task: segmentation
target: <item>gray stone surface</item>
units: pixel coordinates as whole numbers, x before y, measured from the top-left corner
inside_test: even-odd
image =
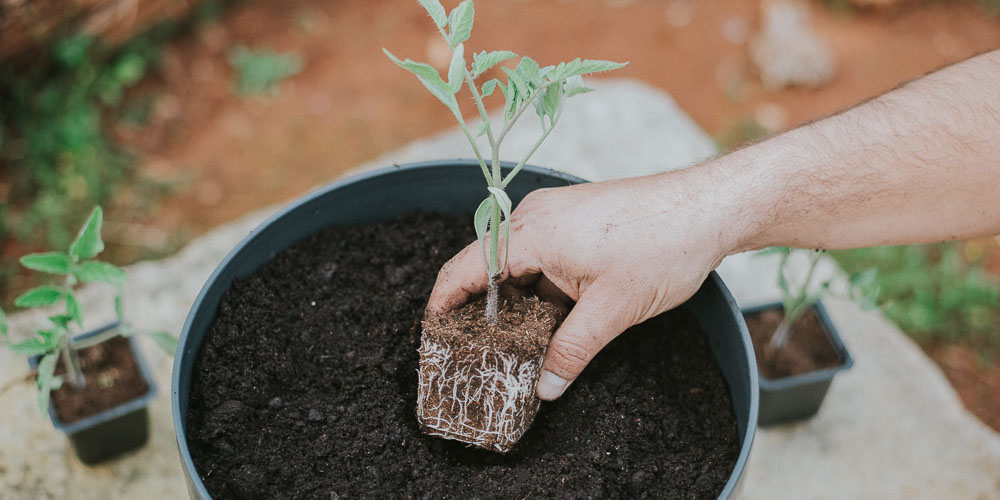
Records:
[[[965,412],[941,373],[908,339],[876,313],[863,313],[850,303],[830,301],[829,308],[857,362],[855,368],[837,378],[819,415],[807,423],[759,431],[752,454],[745,492],[745,498],[1000,498],[1000,437]],[[24,360],[0,350],[0,405],[6,418],[0,429],[0,498],[124,499],[183,498],[186,494],[173,439],[168,396],[171,360],[145,340],[144,351],[151,360],[161,392],[152,407],[152,440],[146,448],[108,465],[87,468],[74,458],[66,440],[39,416]],[[714,153],[713,143],[664,94],[641,83],[624,80],[601,81],[599,92],[579,97],[533,162],[595,180],[636,175],[689,165]],[[277,207],[268,207],[203,235],[171,258],[130,266],[127,313],[138,326],[178,332],[193,300],[215,266],[233,246]],[[725,261],[721,270],[742,304],[774,298],[772,262],[737,255]],[[468,156],[462,137],[453,132],[417,142],[358,168],[364,170],[400,162]],[[110,291],[91,286],[82,293],[92,324],[111,312],[103,305]],[[535,135],[529,129],[512,136],[510,153],[526,150]],[[42,316],[20,314],[11,318],[14,333],[23,332]]]

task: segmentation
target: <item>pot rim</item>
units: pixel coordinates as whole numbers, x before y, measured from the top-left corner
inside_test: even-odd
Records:
[[[392,165],[349,176],[320,187],[284,206],[261,223],[228,252],[205,282],[192,305],[186,318],[178,342],[178,350],[174,357],[171,379],[171,408],[174,433],[183,468],[188,472],[193,472],[191,485],[197,490],[197,494],[203,498],[211,498],[195,467],[186,439],[186,427],[180,411],[180,396],[179,392],[182,356],[198,356],[186,343],[196,315],[200,311],[210,288],[236,256],[254,241],[264,228],[279,221],[288,214],[333,191],[401,170],[433,169],[448,166],[466,166],[470,168],[479,168],[478,160],[467,159],[443,159]],[[746,476],[746,466],[756,431],[759,407],[758,371],[750,337],[740,309],[730,291],[716,272],[712,270],[706,280],[712,280],[721,292],[739,328],[749,370],[750,394],[750,405],[746,429],[740,444],[740,453],[719,498],[729,498],[737,492]],[[590,181],[557,170],[525,164],[520,175],[541,174],[567,181],[567,185],[585,183]],[[511,162],[501,162],[503,169],[510,170],[516,165]]]

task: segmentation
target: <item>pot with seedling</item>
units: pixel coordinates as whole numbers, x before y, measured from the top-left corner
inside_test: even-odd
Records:
[[[760,381],[760,408],[758,420],[759,425],[773,425],[809,418],[817,413],[835,375],[853,366],[853,360],[820,299],[823,295],[831,294],[832,278],[817,280],[817,271],[824,252],[809,250],[795,250],[785,247],[777,247],[762,251],[761,255],[776,254],[780,255],[777,282],[782,301],[742,309],[754,345]],[[867,269],[848,276],[847,296],[866,308],[874,308],[877,296],[876,273],[874,269]],[[807,261],[805,277],[797,283],[791,275],[791,261],[798,256]]]
[[[623,336],[599,355],[567,394],[542,410],[534,390],[546,346],[563,312],[538,298],[504,299],[497,291],[507,258],[510,218],[515,205],[533,190],[579,183],[583,180],[527,163],[558,122],[567,99],[586,92],[581,76],[621,67],[618,63],[580,59],[545,67],[524,56],[514,65],[496,66],[519,57],[510,51],[478,52],[468,62],[464,46],[473,27],[474,3],[465,0],[448,14],[438,0],[419,0],[452,51],[446,79],[428,65],[387,55],[417,79],[455,115],[476,159],[403,165],[366,174],[327,186],[286,207],[254,231],[225,258],[202,289],[186,321],[175,360],[172,401],[178,443],[191,497],[234,496],[456,496],[529,496],[561,491],[570,496],[689,487],[691,496],[728,496],[738,489],[756,424],[756,371],[747,334],[731,296],[714,272],[688,304]],[[479,241],[489,288],[485,296],[439,318],[424,318],[424,307],[440,265],[474,239]],[[530,111],[542,120],[541,136],[517,163],[501,162],[501,146],[516,121]],[[464,89],[477,107],[477,125],[468,125],[456,104]],[[493,124],[487,110],[487,99],[503,97],[503,111]],[[685,436],[713,432],[713,438],[689,446]],[[483,136],[490,149],[484,154],[476,140]],[[628,350],[643,337],[647,349]],[[716,465],[704,474],[702,459]],[[620,481],[626,468],[631,482]]]
[[[102,462],[142,446],[148,438],[147,406],[156,393],[156,386],[132,336],[144,333],[172,354],[177,341],[166,332],[138,332],[124,318],[122,287],[128,275],[115,265],[95,259],[105,249],[101,238],[102,210],[96,207],[67,251],[58,251],[26,255],[19,260],[28,269],[62,277],[62,283],[55,285],[40,285],[15,298],[15,306],[26,308],[51,308],[61,306],[61,311],[48,317],[48,325],[35,330],[30,338],[19,341],[11,340],[5,315],[0,310],[0,330],[8,347],[14,352],[28,357],[30,366],[34,370],[40,411],[48,413],[54,426],[67,435],[78,457],[86,464]],[[117,320],[104,326],[81,332],[85,318],[74,290],[79,283],[107,283],[117,288],[113,301]]]

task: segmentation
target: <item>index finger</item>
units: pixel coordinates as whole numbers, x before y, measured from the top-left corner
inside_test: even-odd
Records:
[[[488,273],[483,263],[479,241],[475,241],[467,246],[446,263],[439,272],[426,309],[426,314],[433,316],[449,311],[467,302],[472,296],[485,292],[488,285]]]

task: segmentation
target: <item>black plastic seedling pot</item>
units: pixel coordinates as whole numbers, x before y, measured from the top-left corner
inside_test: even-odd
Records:
[[[416,210],[455,214],[471,212],[481,201],[485,189],[481,170],[474,161],[441,161],[393,167],[355,177],[326,186],[289,205],[262,224],[234,248],[213,273],[196,299],[184,325],[174,363],[171,400],[176,437],[190,496],[199,499],[211,498],[195,469],[187,444],[186,426],[192,376],[199,351],[214,320],[221,298],[236,277],[248,275],[286,248],[327,226],[385,222],[405,213]],[[709,338],[711,347],[728,385],[741,441],[740,456],[720,497],[728,498],[739,490],[756,428],[758,401],[756,364],[749,335],[737,305],[719,276],[713,272],[695,295],[685,304],[695,315]],[[515,204],[532,190],[586,182],[578,178],[554,171],[527,166],[506,191]]]
[[[824,333],[836,352],[841,362],[838,366],[778,379],[770,379],[759,373],[760,404],[758,424],[762,426],[776,425],[806,419],[817,413],[836,374],[853,366],[853,360],[842,341],[824,306],[818,301],[812,308],[816,313]],[[778,302],[743,309],[743,315],[747,316],[767,310],[783,310],[783,305]]]
[[[143,446],[148,440],[149,419],[147,410],[149,403],[155,396],[157,389],[148,366],[139,351],[135,339],[130,337],[129,342],[132,355],[135,359],[140,373],[148,388],[147,392],[140,397],[72,423],[64,423],[57,416],[50,402],[48,412],[54,427],[67,435],[78,458],[85,464],[92,465],[112,459]],[[81,341],[119,327],[118,322],[74,336],[74,340]],[[39,357],[28,360],[32,368],[36,367]]]

